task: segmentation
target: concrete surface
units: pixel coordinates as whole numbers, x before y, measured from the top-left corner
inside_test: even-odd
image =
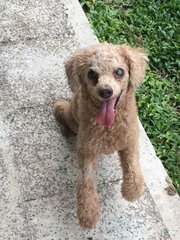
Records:
[[[63,61],[70,53],[79,48],[93,43],[97,41],[77,0],[12,0],[8,1],[2,0],[0,4],[0,240],[53,240],[122,240],[150,240],[169,239],[176,240],[180,239],[180,203],[177,194],[173,196],[168,195],[166,189],[171,186],[167,178],[167,174],[155,154],[152,146],[141,125],[140,145],[141,149],[141,160],[146,182],[146,191],[138,202],[131,204],[122,199],[120,192],[120,187],[122,175],[117,155],[104,156],[100,159],[97,173],[98,189],[101,199],[101,218],[95,230],[85,231],[80,228],[76,215],[76,209],[75,188],[78,177],[78,172],[75,159],[76,139],[72,137],[67,139],[61,135],[60,129],[52,114],[53,101],[62,97],[70,98],[71,94],[64,75]]]

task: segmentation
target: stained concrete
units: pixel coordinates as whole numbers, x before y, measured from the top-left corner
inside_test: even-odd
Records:
[[[76,163],[76,137],[65,138],[61,133],[59,125],[54,118],[52,111],[53,102],[60,98],[70,99],[71,95],[64,73],[63,61],[70,53],[82,47],[98,42],[92,31],[77,0],[56,0],[46,1],[14,0],[8,1],[2,0],[0,6],[0,149],[0,239],[11,239],[24,240],[28,239],[81,240],[91,239],[95,240],[146,239],[178,239],[180,234],[179,229],[180,218],[179,213],[180,205],[178,196],[169,196],[165,190],[168,185],[166,173],[141,125],[140,147],[141,151],[141,161],[146,183],[146,192],[137,202],[132,204],[125,201],[120,194],[120,188],[122,176],[118,158],[116,153],[110,156],[102,156],[99,162],[96,176],[101,200],[101,218],[96,228],[89,231],[81,229],[78,223],[76,212],[75,188],[79,173]]]

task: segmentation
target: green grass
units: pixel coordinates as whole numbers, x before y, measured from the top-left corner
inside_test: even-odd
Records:
[[[178,21],[180,18],[180,5],[178,0],[149,0],[119,0],[113,1],[93,0],[89,1],[85,0],[80,0],[82,6],[96,35],[101,42],[105,41],[117,44],[129,43],[132,46],[141,46],[148,54],[150,61],[145,81],[139,89],[137,95],[138,105],[140,118],[146,131],[154,146],[158,156],[162,161],[179,193],[180,193],[180,162],[179,155],[180,151],[179,147],[180,143],[180,124],[178,108],[180,104],[180,90],[179,86],[180,52],[178,46],[180,42],[178,42],[178,30],[179,32]]]

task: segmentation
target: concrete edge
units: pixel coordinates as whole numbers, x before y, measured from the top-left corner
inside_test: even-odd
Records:
[[[141,163],[142,169],[144,173],[145,178],[145,182],[154,201],[167,228],[172,239],[177,240],[179,239],[180,231],[180,199],[176,191],[171,182],[171,180],[166,171],[161,161],[156,155],[155,151],[150,140],[147,135],[141,123],[140,124],[140,142],[144,142],[143,146],[145,147],[146,152],[145,156],[147,161],[142,161],[145,159],[141,159]]]
[[[144,161],[141,159],[142,170],[144,174],[145,178],[145,182],[153,199],[168,230],[170,235],[173,240],[178,240],[180,233],[180,200],[178,194],[174,191],[173,193],[173,187],[170,179],[167,173],[160,160],[156,155],[155,151],[141,123],[140,124],[140,143],[142,143],[146,150],[145,156],[148,161]],[[84,47],[88,45],[93,44],[98,42],[98,40],[90,26],[90,25],[78,1],[79,0],[64,0],[68,9],[69,15],[73,17],[70,20],[73,26],[76,30],[76,37],[80,43],[80,47]],[[169,190],[172,189],[172,194],[171,196]]]
[[[74,29],[76,29],[75,31],[75,35],[78,43],[80,43],[78,48],[82,48],[99,42],[98,39],[91,28],[87,18],[78,0],[62,0],[62,1],[67,8],[68,15],[72,17],[69,20]]]

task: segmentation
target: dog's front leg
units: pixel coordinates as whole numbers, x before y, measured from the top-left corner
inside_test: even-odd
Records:
[[[139,150],[138,145],[139,144],[135,143],[128,146],[123,150],[118,152],[120,156],[121,160],[121,163],[123,171],[123,173],[122,194],[125,199],[132,202],[136,200],[140,197],[144,190],[144,179],[142,174],[141,171],[139,159]]]
[[[77,150],[78,160],[79,166],[81,170],[81,175],[77,188],[77,213],[79,220],[81,226],[85,228],[91,228],[95,227],[96,224],[99,219],[99,199],[97,191],[96,183],[94,177],[94,170],[96,166],[97,156],[97,155],[93,153],[85,147],[81,148],[81,144],[79,142],[78,152]]]

